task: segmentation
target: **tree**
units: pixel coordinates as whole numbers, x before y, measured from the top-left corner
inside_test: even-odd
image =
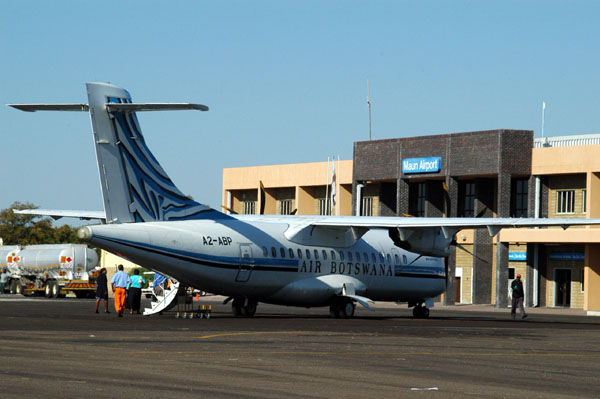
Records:
[[[45,244],[70,243],[77,243],[82,242],[78,238],[74,229],[67,225],[59,227],[53,227],[51,218],[32,215],[15,214],[12,210],[35,209],[39,207],[31,203],[25,203],[15,202],[8,208],[0,211],[0,237],[3,239],[4,245],[22,245]]]

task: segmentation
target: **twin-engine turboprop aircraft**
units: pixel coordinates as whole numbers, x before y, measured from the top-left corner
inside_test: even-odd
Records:
[[[97,247],[125,256],[136,263],[172,277],[186,285],[230,297],[235,315],[254,316],[258,302],[305,307],[330,306],[331,315],[338,317],[353,317],[356,302],[368,308],[373,301],[407,301],[415,316],[427,316],[434,297],[445,291],[447,274],[443,263],[455,235],[460,229],[487,227],[492,236],[504,227],[562,226],[600,224],[600,219],[537,219],[372,217],[252,215],[227,215],[186,197],[174,184],[147,147],[135,112],[186,109],[208,111],[207,106],[184,103],[133,103],[130,94],[120,87],[103,83],[87,83],[88,104],[14,104],[10,106],[22,110],[89,111],[104,201],[104,212],[30,210],[21,212],[59,217],[68,216],[101,220],[105,224],[82,227],[78,235]]]

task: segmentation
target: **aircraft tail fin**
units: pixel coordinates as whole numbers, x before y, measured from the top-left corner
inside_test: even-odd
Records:
[[[121,223],[178,220],[223,218],[228,216],[196,201],[185,195],[177,188],[156,159],[146,144],[135,112],[146,111],[175,110],[194,110],[207,111],[208,107],[199,104],[179,103],[133,103],[130,95],[125,89],[106,83],[87,83],[88,104],[12,104],[14,108],[29,112],[46,110],[59,111],[89,111],[99,171],[105,211],[106,223]]]

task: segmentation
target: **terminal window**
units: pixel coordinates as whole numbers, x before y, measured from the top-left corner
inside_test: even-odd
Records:
[[[245,214],[255,214],[256,202],[257,201],[244,201],[243,203],[244,207],[243,212]]]
[[[459,183],[459,217],[474,217],[475,195],[475,182],[464,181]]]
[[[527,213],[528,207],[527,208],[528,196],[528,179],[517,179],[512,181],[512,191],[511,212],[511,216],[519,218],[522,217],[527,217]]]
[[[373,216],[373,198],[371,197],[363,197],[362,200],[362,206],[361,215],[364,216]]]
[[[332,214],[331,210],[330,201],[324,198],[320,198],[319,200],[318,198],[318,209],[319,215],[330,215]]]
[[[561,214],[574,213],[574,190],[560,190],[555,193],[557,194],[556,201],[556,213]]]
[[[291,199],[287,199],[285,200],[281,200],[279,201],[280,207],[280,214],[283,215],[290,215],[292,211],[292,201]]]

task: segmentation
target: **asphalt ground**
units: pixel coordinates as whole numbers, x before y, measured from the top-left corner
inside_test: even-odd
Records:
[[[94,314],[94,300],[69,298],[61,299],[29,298],[6,295],[0,297],[0,398],[13,398],[247,398],[462,398],[466,397],[519,398],[600,397],[600,318],[583,316],[576,312],[546,312],[533,308],[528,319],[511,321],[508,310],[497,310],[490,307],[433,307],[430,319],[413,319],[410,310],[402,306],[377,304],[374,312],[359,308],[354,319],[330,319],[327,309],[298,309],[260,304],[254,318],[235,318],[219,298],[205,297],[194,304],[213,304],[211,319],[176,319],[173,312],[152,316],[127,315],[118,319],[111,304],[111,314]]]

